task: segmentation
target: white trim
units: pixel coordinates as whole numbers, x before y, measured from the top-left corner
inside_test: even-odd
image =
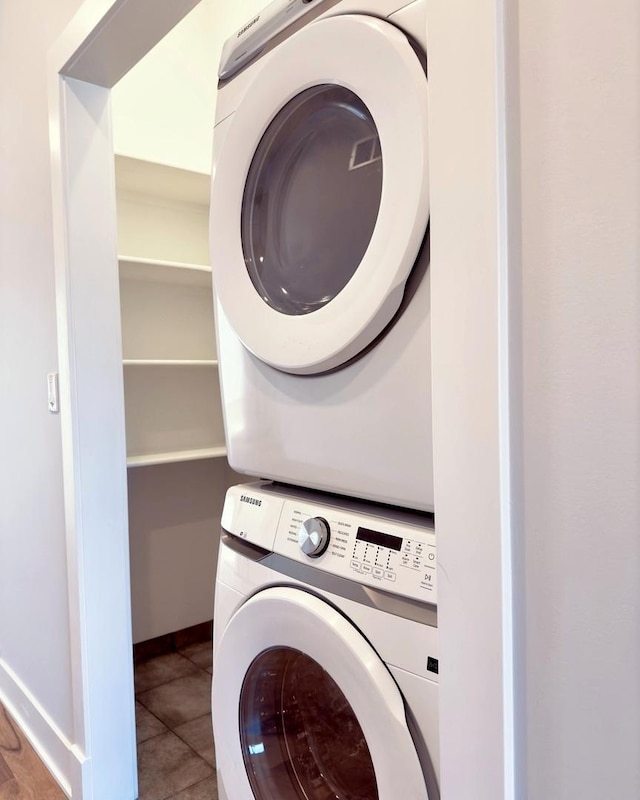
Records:
[[[430,88],[432,356],[434,466],[438,563],[440,660],[445,667],[440,674],[441,788],[443,798],[513,799],[514,745],[511,482],[511,397],[509,393],[510,309],[507,301],[509,260],[507,223],[511,200],[506,187],[505,113],[502,0],[480,0],[472,5],[463,0],[428,0],[428,44]]]
[[[500,509],[502,604],[503,739],[504,800],[514,800],[522,795],[516,788],[516,775],[514,630],[513,548],[511,464],[512,443],[511,420],[512,390],[511,381],[512,345],[510,336],[511,292],[509,226],[511,211],[509,204],[507,160],[508,135],[506,105],[506,81],[505,0],[496,0],[496,126],[497,196],[498,342],[498,405],[500,489],[501,503]]]
[[[33,695],[6,663],[0,658],[0,702],[11,715],[46,767],[68,797],[72,796],[70,787],[81,785],[84,771],[88,765],[87,761],[82,752],[69,741]]]
[[[264,59],[235,112],[216,126],[214,141],[214,176],[212,185],[210,250],[218,299],[238,337],[253,354],[271,366],[294,374],[313,374],[331,369],[354,357],[382,331],[400,305],[406,281],[422,243],[429,215],[428,111],[427,80],[420,61],[405,35],[390,23],[363,15],[320,19],[294,35]],[[366,105],[377,128],[382,154],[382,190],[378,214],[369,244],[352,277],[332,300],[314,312],[300,315],[283,314],[267,304],[256,291],[245,265],[240,226],[246,177],[262,136],[278,111],[305,89],[333,83],[353,91]]]
[[[106,789],[125,800],[135,797],[137,781],[135,749],[125,439],[115,213],[115,189],[109,91],[87,83],[60,78],[52,101],[59,100],[60,126],[59,148],[53,160],[53,178],[59,346],[60,397],[68,552],[75,743],[92,759],[91,786],[81,788],[91,797],[107,799]],[[74,796],[82,790],[74,785]]]
[[[522,605],[524,601],[524,576],[520,533],[523,529],[522,394],[522,337],[521,218],[519,83],[519,22],[517,4],[507,0],[496,0],[496,51],[499,182],[499,327],[501,331],[499,360],[500,388],[501,493],[503,498],[501,524],[502,535],[503,715],[505,800],[515,800],[526,795],[526,770],[524,732],[526,727],[522,695],[524,663],[522,649],[525,622]]]
[[[198,4],[201,0],[175,0],[160,3],[155,0],[86,0],[51,51],[52,63],[57,73],[79,80],[107,88],[111,88],[189,12]]]
[[[132,654],[124,412],[116,236],[114,158],[111,129],[109,88],[197,4],[198,0],[181,0],[159,3],[154,0],[86,0],[49,54],[49,110],[61,419],[67,548],[73,711],[73,750],[86,755],[81,771],[69,769],[64,777],[75,800],[132,800],[137,796],[137,781]]]

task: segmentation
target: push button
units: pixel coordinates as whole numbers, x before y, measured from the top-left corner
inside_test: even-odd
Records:
[[[368,564],[362,564],[362,572],[365,573],[371,573],[372,571],[372,566]]]
[[[351,560],[350,565],[354,570],[359,571],[361,570],[361,565],[359,564],[361,563],[356,560]]]
[[[381,568],[377,567],[373,567],[373,575],[376,577],[382,578],[384,574],[384,572]]]
[[[384,574],[384,578],[387,580],[394,582],[396,581],[396,574],[390,571],[385,571]]]

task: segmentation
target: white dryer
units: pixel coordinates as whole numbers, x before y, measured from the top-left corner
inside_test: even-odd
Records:
[[[278,0],[246,23],[224,47],[217,102],[211,203],[210,248],[215,290],[219,361],[229,461],[241,473],[418,510],[433,510],[430,364],[428,115],[425,0]]]
[[[438,666],[436,600],[435,539],[429,516],[387,510],[376,506],[294,489],[284,491],[271,483],[258,483],[231,487],[226,496],[216,584],[212,708],[220,800],[438,800]]]

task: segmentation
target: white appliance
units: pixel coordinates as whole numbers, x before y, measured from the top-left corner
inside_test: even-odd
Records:
[[[212,708],[220,799],[225,800],[437,800],[438,796],[438,672],[435,538],[430,516],[384,509],[377,506],[262,482],[231,487],[226,495],[216,584]]]
[[[215,290],[219,360],[229,462],[238,472],[418,510],[433,510],[430,363],[428,136],[425,1],[379,0],[278,0],[243,26],[224,48],[217,102],[211,204],[210,248]]]

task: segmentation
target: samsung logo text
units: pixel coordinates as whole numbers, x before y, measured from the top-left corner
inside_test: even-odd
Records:
[[[258,22],[260,18],[260,15],[258,15],[239,30],[237,34],[237,38],[239,38]]]
[[[241,494],[240,501],[251,505],[260,506],[262,505],[262,500],[244,495]]]

